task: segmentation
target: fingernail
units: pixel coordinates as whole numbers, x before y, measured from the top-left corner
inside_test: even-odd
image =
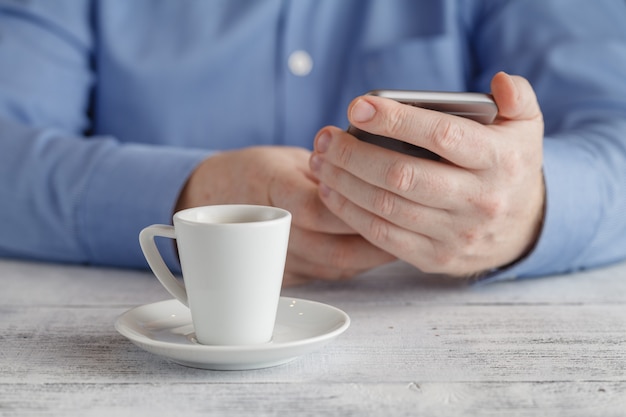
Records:
[[[363,99],[359,99],[352,108],[351,113],[351,120],[355,122],[365,122],[369,121],[375,116],[376,110],[372,105]]]
[[[331,138],[331,136],[327,131],[323,131],[318,137],[315,142],[316,144],[315,148],[318,152],[323,153],[327,151],[329,147]]]

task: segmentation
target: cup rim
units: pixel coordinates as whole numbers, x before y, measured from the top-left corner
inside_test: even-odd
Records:
[[[210,205],[194,207],[181,210],[176,212],[173,217],[174,222],[192,225],[198,225],[228,227],[246,226],[262,224],[269,224],[283,221],[291,218],[291,213],[284,209],[272,206],[247,204],[218,204],[216,205]],[[222,214],[234,211],[235,210],[245,213],[258,213],[260,209],[267,213],[272,213],[272,216],[249,221],[215,222],[199,220],[196,218],[189,217],[190,213],[218,211],[217,212]]]

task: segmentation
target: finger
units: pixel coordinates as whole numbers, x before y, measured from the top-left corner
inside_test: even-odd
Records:
[[[316,280],[333,281],[347,280],[364,271],[360,269],[348,270],[346,269],[342,270],[327,265],[323,265],[312,261],[310,259],[293,254],[287,257],[285,269],[285,285],[296,285]]]
[[[333,235],[297,228],[292,228],[289,241],[289,257],[308,261],[295,265],[290,260],[290,266],[304,274],[325,279],[339,278],[353,275],[358,272],[367,270],[390,262],[396,258],[376,247],[359,235]]]
[[[352,234],[355,232],[335,215],[326,208],[319,198],[317,190],[317,183],[310,178],[312,178],[308,170],[300,172],[292,173],[279,180],[273,179],[269,186],[269,201],[271,205],[283,208],[292,213],[292,222],[300,227],[311,230],[315,230],[320,232],[342,234]]]
[[[320,194],[323,199],[327,196],[329,188],[337,192],[354,204],[367,211],[390,222],[399,227],[438,240],[443,240],[454,238],[451,234],[454,218],[454,211],[438,209],[422,205],[406,199],[384,189],[364,183],[356,177],[344,171],[329,165],[325,170],[329,171],[330,175],[322,175],[327,179],[320,185]]]
[[[475,178],[471,173],[456,166],[405,155],[370,144],[359,141],[349,134],[337,128],[330,127],[324,129],[315,140],[315,152],[311,155],[310,165],[312,170],[321,181],[327,184],[335,184],[345,173],[336,169],[347,172],[365,182],[424,206],[443,209],[452,209],[458,206],[459,202],[474,186]],[[351,195],[351,190],[346,187],[339,190],[343,195]],[[362,184],[349,184],[357,192]]]
[[[507,120],[542,120],[542,114],[535,94],[530,84],[525,78],[518,76],[511,76],[503,72],[499,72],[493,78],[491,84],[492,93],[499,110],[498,114],[499,118]]]
[[[358,128],[374,134],[385,136],[413,144],[428,149],[454,164],[472,169],[482,169],[488,167],[493,159],[493,150],[490,145],[488,128],[476,122],[468,119],[439,112],[406,105],[393,100],[374,96],[363,96],[354,100],[349,107],[348,116],[351,123]]]
[[[344,218],[354,229],[359,231],[365,238],[396,257],[409,263],[426,273],[432,273],[447,274],[451,276],[465,276],[485,269],[484,265],[492,265],[491,259],[485,260],[485,252],[482,250],[476,251],[477,246],[469,247],[463,247],[462,238],[459,246],[455,240],[449,240],[442,241],[398,227],[382,218],[366,211],[346,199],[337,192],[330,190],[324,201],[339,217]],[[463,239],[475,240],[475,237],[468,236]]]
[[[438,242],[427,236],[407,230],[397,226],[383,218],[367,211],[356,205],[332,189],[328,189],[324,197],[324,201],[332,211],[348,223],[366,239],[387,252],[418,267],[425,272],[440,272],[430,269],[434,263],[427,261],[437,257],[436,248],[439,247]],[[415,255],[420,253],[420,259]]]

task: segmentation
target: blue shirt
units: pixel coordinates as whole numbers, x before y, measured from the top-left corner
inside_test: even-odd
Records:
[[[193,168],[213,151],[256,145],[289,145],[310,148],[316,131],[327,123],[347,127],[345,112],[350,99],[371,89],[386,88],[489,92],[490,78],[500,70],[527,77],[537,92],[546,123],[544,166],[547,189],[546,220],[537,246],[525,260],[498,274],[497,278],[559,273],[615,262],[626,256],[626,5],[620,0],[431,1],[395,0],[225,0],[219,1],[83,0],[0,1],[0,256],[133,267],[146,265],[136,239],[141,228],[154,223],[169,223],[179,191]]]

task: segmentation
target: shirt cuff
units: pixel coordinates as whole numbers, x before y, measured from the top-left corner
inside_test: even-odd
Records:
[[[91,174],[77,208],[77,226],[79,235],[91,263],[124,267],[143,267],[147,266],[138,241],[139,232],[145,227],[152,224],[172,224],[173,211],[180,192],[189,176],[198,164],[209,155],[207,151],[140,145],[119,145],[103,157]],[[176,273],[180,271],[173,244],[164,239],[164,242],[157,242],[164,260]]]

